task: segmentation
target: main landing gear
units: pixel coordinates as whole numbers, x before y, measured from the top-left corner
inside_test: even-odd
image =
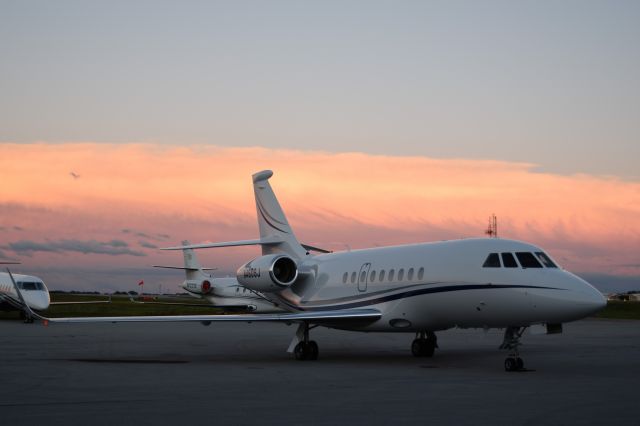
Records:
[[[309,341],[309,330],[314,327],[309,327],[309,324],[305,322],[304,324],[300,324],[297,334],[298,338],[302,340],[295,345],[294,351],[294,355],[296,360],[317,360],[319,355],[319,349],[318,344],[314,341]],[[300,333],[303,336],[299,336]]]
[[[520,339],[527,327],[508,327],[505,331],[504,340],[499,349],[506,349],[510,351],[508,356],[504,362],[505,371],[511,372],[524,370],[524,362],[519,356],[518,348],[521,344]]]
[[[434,332],[428,331],[423,331],[416,333],[416,337],[413,341],[411,346],[412,354],[416,357],[432,357],[436,348],[438,347],[437,342],[437,338]]]

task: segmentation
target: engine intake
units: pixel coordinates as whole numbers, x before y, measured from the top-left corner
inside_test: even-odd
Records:
[[[239,268],[237,272],[237,279],[240,284],[252,290],[263,292],[271,292],[280,291],[288,287],[294,283],[298,276],[298,270],[296,262],[291,258],[285,255],[279,254],[273,254],[259,257],[252,260]]]

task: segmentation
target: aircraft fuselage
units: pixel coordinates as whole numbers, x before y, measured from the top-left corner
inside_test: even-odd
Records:
[[[523,242],[498,239],[467,239],[430,243],[377,248],[319,255],[300,261],[301,278],[289,288],[279,293],[265,293],[268,297],[293,312],[349,309],[366,307],[379,310],[383,316],[371,324],[335,325],[339,328],[367,331],[399,331],[441,330],[453,327],[496,327],[523,326],[546,323],[561,323],[582,318],[600,310],[606,303],[602,294],[582,279],[556,266],[548,267],[538,259],[539,267],[523,267],[520,261],[508,268],[502,260],[497,266],[482,266],[491,253],[510,253],[515,260],[519,253],[545,253],[540,248]]]

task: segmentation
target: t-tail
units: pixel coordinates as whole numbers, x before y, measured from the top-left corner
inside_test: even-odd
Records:
[[[275,242],[271,244],[262,244],[262,255],[282,253],[297,258],[302,258],[306,255],[307,251],[296,238],[278,201],[268,181],[273,174],[272,170],[265,170],[252,175],[256,205],[257,215],[261,241],[270,242]]]
[[[196,280],[202,277],[203,271],[201,266],[197,258],[193,249],[189,248],[183,249],[184,263],[184,267],[187,280]],[[186,240],[182,241],[183,246],[189,246],[189,241]]]

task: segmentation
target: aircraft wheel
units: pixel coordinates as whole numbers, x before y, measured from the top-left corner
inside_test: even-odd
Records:
[[[295,346],[294,351],[295,359],[298,360],[306,360],[307,358],[307,353],[306,346],[304,342],[300,342]]]
[[[309,341],[307,346],[308,354],[308,358],[306,359],[313,360],[317,360],[319,355],[319,349],[318,344],[314,341]]]
[[[522,359],[523,358],[517,357],[516,360],[516,364],[517,370],[521,370],[524,369],[524,363]]]
[[[426,357],[433,357],[435,349],[435,344],[434,346],[431,342],[427,341],[425,345],[424,350],[423,356]]]
[[[416,339],[412,342],[411,349],[412,353],[415,357],[419,357],[423,356],[424,348],[425,344],[424,343],[424,339]]]
[[[509,358],[506,358],[504,363],[505,371],[511,372],[517,370],[517,360],[511,357],[507,357]]]

